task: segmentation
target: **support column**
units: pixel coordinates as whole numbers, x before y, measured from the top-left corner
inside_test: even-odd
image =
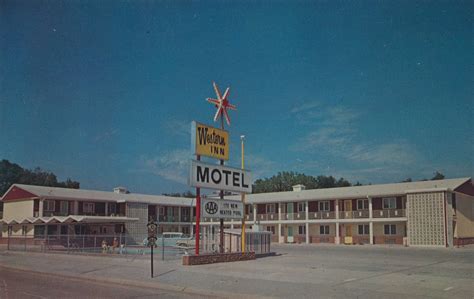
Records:
[[[369,240],[371,245],[375,244],[374,243],[373,228],[373,223],[372,219],[373,217],[373,213],[372,198],[370,197],[366,197],[368,198],[369,210]]]
[[[38,215],[39,217],[43,217],[44,206],[43,203],[43,199],[40,199],[39,202],[39,211]]]
[[[339,223],[340,222],[336,221],[336,231],[335,244],[340,244],[340,236],[339,227]],[[337,221],[339,218],[339,200],[335,200],[335,217]]]
[[[310,243],[309,232],[309,212],[308,201],[306,201],[305,204],[305,222],[306,240],[306,244],[308,244]]]
[[[178,231],[181,232],[182,232],[181,229],[181,220],[182,222],[181,215],[181,211],[182,213],[181,209],[183,208],[179,207],[178,208]]]
[[[278,241],[279,243],[283,243],[283,238],[281,236],[282,229],[281,218],[281,203],[278,203],[278,221],[279,219],[278,224]]]
[[[253,204],[253,217],[254,225],[256,225],[257,221],[257,205],[255,204]]]
[[[110,215],[108,213],[108,202],[105,202],[105,216],[106,216]]]

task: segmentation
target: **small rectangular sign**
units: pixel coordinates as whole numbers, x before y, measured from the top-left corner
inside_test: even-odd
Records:
[[[227,131],[216,128],[209,126],[193,121],[191,128],[191,136],[192,150],[195,155],[201,155],[222,160],[229,160],[229,134]]]
[[[189,181],[189,185],[193,187],[198,187],[221,190],[248,193],[252,193],[252,187],[251,172],[245,170],[218,165],[209,164],[193,160],[191,162]]]
[[[202,217],[206,218],[229,219],[243,219],[243,206],[242,202],[231,200],[218,199],[202,198],[201,201],[201,213]]]

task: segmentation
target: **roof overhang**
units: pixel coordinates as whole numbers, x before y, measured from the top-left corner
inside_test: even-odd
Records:
[[[139,220],[138,218],[123,217],[109,216],[88,216],[72,215],[70,216],[64,216],[42,217],[30,217],[19,219],[0,219],[0,223],[9,225],[16,224],[59,224],[81,223],[98,224],[102,224],[106,223],[113,224],[119,224],[124,223],[135,222]]]

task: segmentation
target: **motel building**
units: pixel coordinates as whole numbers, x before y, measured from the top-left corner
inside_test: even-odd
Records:
[[[301,185],[294,186],[293,191],[255,194],[247,194],[245,210],[246,225],[249,229],[271,231],[273,242],[286,243],[381,244],[396,244],[410,246],[430,246],[449,247],[474,243],[474,186],[471,177],[441,180],[307,190]],[[112,192],[59,188],[15,184],[2,196],[3,208],[0,221],[2,225],[0,243],[5,244],[8,238],[23,238],[34,244],[47,236],[105,234],[112,235],[126,234],[139,245],[147,235],[146,224],[151,218],[159,223],[159,232],[182,232],[189,235],[193,235],[195,220],[195,199],[130,193],[123,187],[118,187]],[[219,220],[202,219],[200,225],[218,228]],[[230,221],[225,223],[226,228],[240,229],[240,221]],[[227,199],[240,200],[240,194]]]

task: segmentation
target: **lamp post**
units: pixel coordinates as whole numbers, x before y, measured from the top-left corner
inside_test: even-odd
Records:
[[[241,197],[243,208],[242,228],[241,231],[241,249],[242,253],[245,253],[245,246],[246,242],[245,237],[245,219],[246,215],[245,200],[245,193],[243,192],[241,193]],[[244,145],[245,135],[240,135],[241,141],[241,169],[244,170]]]

